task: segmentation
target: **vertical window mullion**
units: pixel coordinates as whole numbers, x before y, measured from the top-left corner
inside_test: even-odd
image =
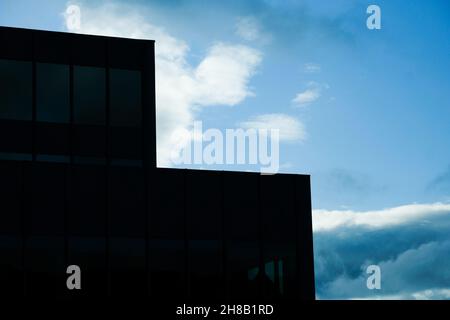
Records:
[[[108,56],[109,47],[106,43],[106,62],[105,77],[106,84],[105,87],[105,131],[106,129],[105,140],[106,147],[105,150],[106,166],[105,175],[106,199],[105,222],[105,264],[107,280],[107,289],[106,291],[108,298],[111,294],[111,276],[110,261],[109,257],[110,253],[109,225],[110,201],[110,167],[111,163],[110,152],[110,131],[110,78],[109,55]]]
[[[35,162],[36,160],[36,156],[37,152],[36,147],[36,140],[37,126],[36,122],[37,116],[37,87],[36,62],[34,59],[32,62],[32,161]]]

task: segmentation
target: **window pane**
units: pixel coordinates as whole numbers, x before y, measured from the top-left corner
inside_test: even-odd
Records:
[[[189,213],[188,222],[188,235],[191,240],[217,240],[221,238],[221,210],[222,198],[221,173],[212,171],[192,170],[187,173],[187,188],[186,192],[187,208]]]
[[[152,176],[155,180],[155,187],[153,191],[155,201],[152,205],[152,210],[150,218],[150,237],[177,240],[183,240],[185,236],[185,192],[184,171],[177,169],[167,169],[157,168]]]
[[[32,156],[31,154],[19,153],[12,153],[0,152],[0,160],[7,160],[26,161],[30,161],[32,160]]]
[[[145,293],[147,286],[145,264],[145,247],[146,219],[143,171],[136,168],[128,167],[114,167],[110,169],[109,182],[109,221],[108,221],[110,241],[109,254],[111,277],[111,291],[113,296],[130,295],[138,296]]]
[[[151,239],[149,245],[150,274],[151,282],[151,294],[153,299],[180,299],[185,298],[187,293],[186,264],[186,253],[184,240],[158,239]]]
[[[105,235],[106,219],[106,171],[104,167],[82,166],[73,166],[71,171],[70,182],[70,197],[71,201],[68,227],[69,233],[69,263],[80,266],[83,272],[82,289],[79,293],[83,296],[100,295],[104,294],[107,288],[106,283],[107,276],[106,269],[106,239]]]
[[[110,123],[111,127],[109,133],[110,140],[109,153],[112,158],[123,159],[141,159],[142,155],[142,142],[141,117],[141,77],[140,72],[127,70],[111,69],[110,72]]]
[[[223,249],[222,244],[222,217],[222,181],[220,172],[194,170],[188,172],[187,177],[186,195],[188,215],[188,224],[187,231],[189,243],[189,263],[190,293],[192,297],[200,299],[207,298],[219,297],[223,295],[224,289],[223,285],[222,258]]]
[[[143,237],[139,238],[133,237],[111,237],[109,241],[109,264],[111,292],[112,296],[135,297],[141,297],[145,295],[147,290],[147,272],[145,266],[145,240]]]
[[[22,200],[20,166],[17,162],[6,162],[0,161],[0,218],[0,281],[2,289],[10,296],[14,296],[21,295],[23,286],[22,259],[21,214],[21,210],[20,201]]]
[[[155,188],[151,191],[154,195],[152,199],[150,218],[150,235],[149,252],[151,287],[151,294],[153,299],[182,299],[186,297],[187,293],[187,280],[186,273],[187,253],[185,243],[185,171],[177,169],[164,169],[158,168],[152,176],[155,182]]]
[[[258,297],[259,281],[261,277],[259,270],[260,262],[259,224],[258,199],[259,178],[257,174],[228,172],[223,176],[224,188],[223,186],[224,193],[225,233],[227,258],[226,265],[228,285],[227,288],[232,297],[247,299],[255,299]]]
[[[19,61],[7,60],[0,60],[0,137],[8,137],[8,139],[0,139],[0,151],[17,155],[31,153],[32,145],[32,127],[31,123],[32,115],[32,63]]]
[[[38,122],[36,126],[35,137],[35,145],[37,153],[42,156],[45,155],[67,155],[69,152],[69,140],[70,142],[69,127],[65,124],[61,123],[49,122]]]
[[[73,153],[82,157],[75,160],[79,163],[81,159],[88,160],[91,158],[101,158],[105,156],[106,150],[106,131],[104,126],[106,119],[106,101],[105,92],[106,90],[105,69],[101,68],[74,66],[74,119],[75,125],[72,133]]]
[[[80,124],[105,125],[105,69],[101,68],[74,66],[74,122]]]
[[[110,120],[112,126],[124,126],[128,127],[133,126],[133,127],[141,125],[141,111],[142,107],[141,100],[141,76],[139,71],[112,69],[110,71]]]
[[[109,222],[110,232],[112,236],[137,237],[144,237],[146,228],[145,221],[146,217],[145,208],[144,177],[143,171],[137,168],[129,167],[114,167],[110,169],[109,184],[110,215]]]
[[[224,292],[224,280],[221,266],[222,262],[221,257],[222,249],[220,240],[193,240],[189,239],[189,276],[190,294],[193,299],[197,299],[218,298],[223,296]]]
[[[142,159],[142,139],[143,137],[141,128],[133,127],[123,127],[111,126],[109,132],[110,143],[109,144],[109,152],[110,156],[114,159],[112,164],[117,165],[140,166],[143,161],[138,161],[126,162],[120,161],[120,159],[133,160],[138,160]]]
[[[70,297],[74,296],[89,297],[103,297],[107,291],[107,280],[106,257],[106,239],[102,237],[71,236],[68,241],[68,261],[67,265],[77,265],[80,267],[82,274],[82,290],[72,290],[68,293]]]
[[[0,97],[0,119],[31,120],[32,116],[32,66],[31,62],[26,62],[7,60],[0,60],[0,88],[1,92]]]
[[[28,237],[26,241],[26,253],[27,293],[45,296],[59,296],[65,289],[64,285],[65,275],[59,271],[65,269],[64,258],[64,225],[66,184],[65,179],[65,165],[37,163],[25,166],[25,197],[24,202],[26,206],[28,230]]]
[[[65,270],[67,266],[64,262],[64,238],[59,236],[30,236],[26,242],[26,263],[25,267],[26,277],[26,293],[31,296],[48,297],[60,297],[66,293],[67,289],[64,285],[67,278],[64,272],[60,270]]]
[[[37,63],[37,120],[39,121],[65,123],[69,122],[69,105],[70,101],[69,90],[69,66],[64,65]]]
[[[29,230],[32,235],[41,236],[63,236],[64,232],[65,191],[65,164],[34,163],[26,166],[26,189],[27,197],[25,201],[27,206]]]
[[[69,222],[69,231],[71,236],[80,236],[105,237],[106,211],[106,171],[104,167],[86,166],[73,166],[71,172],[71,179],[70,183],[71,187],[71,200]]]
[[[262,279],[262,284],[265,296],[271,298],[275,297],[286,298],[292,298],[298,296],[297,256],[298,218],[295,211],[295,188],[293,176],[288,175],[265,175],[261,177],[261,202],[264,249],[264,278]]]

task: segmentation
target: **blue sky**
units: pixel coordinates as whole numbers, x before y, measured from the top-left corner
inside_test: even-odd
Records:
[[[319,298],[450,298],[450,274],[445,265],[450,265],[450,177],[450,58],[450,4],[447,0],[373,1],[354,0],[326,1],[236,1],[198,1],[188,0],[156,1],[84,1],[70,2],[81,7],[82,32],[157,39],[158,151],[163,154],[173,147],[170,135],[173,130],[186,129],[193,120],[202,120],[204,128],[234,128],[246,123],[274,123],[274,114],[278,115],[276,124],[292,124],[292,129],[280,143],[280,171],[311,174],[315,227],[316,281]],[[64,31],[68,30],[63,15],[68,1],[48,1],[2,0],[0,4],[0,25]],[[385,266],[387,279],[383,289],[378,292],[368,291],[363,284],[363,267],[369,262]],[[382,30],[368,30],[366,9],[369,4],[379,4],[382,14]],[[213,165],[212,169],[239,170],[254,169],[250,166]],[[213,73],[225,65],[230,78],[215,79]],[[429,264],[416,263],[429,254],[439,260],[428,258]],[[442,274],[431,277],[427,272],[440,269]]]

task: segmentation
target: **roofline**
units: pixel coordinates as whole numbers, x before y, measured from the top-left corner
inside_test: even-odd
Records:
[[[309,174],[297,173],[291,173],[281,172],[272,174],[270,173],[263,173],[255,171],[247,171],[225,170],[205,169],[187,168],[165,167],[157,167],[154,169],[161,170],[176,170],[189,172],[194,171],[198,171],[212,173],[220,173],[241,174],[255,175],[272,176],[298,176],[311,177],[311,175]]]
[[[50,30],[34,29],[18,27],[2,26],[0,24],[0,30],[16,30],[20,31],[37,32],[42,32],[58,34],[63,35],[73,35],[89,37],[93,37],[107,39],[129,40],[141,42],[151,42],[155,43],[156,41],[155,40],[147,39],[128,38],[122,37],[109,36],[92,34],[88,34],[72,32],[67,32]]]

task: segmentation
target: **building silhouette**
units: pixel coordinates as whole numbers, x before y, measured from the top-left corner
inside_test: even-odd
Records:
[[[309,176],[285,174],[265,175],[250,173],[156,168],[155,88],[154,41],[146,41],[0,27],[0,290],[10,296],[102,297],[107,296],[136,297],[150,296],[156,299],[189,299],[201,301],[220,299],[239,299],[310,300],[315,298]],[[66,267],[73,264],[81,267],[82,290],[68,290],[66,286]]]

